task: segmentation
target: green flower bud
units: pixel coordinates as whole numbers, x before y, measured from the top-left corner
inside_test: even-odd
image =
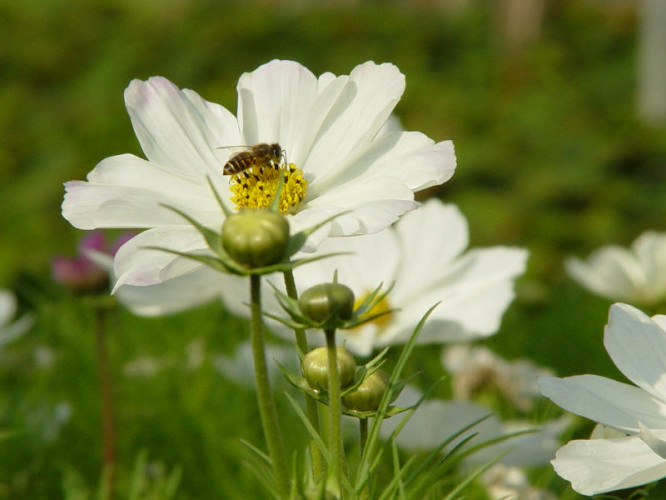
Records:
[[[315,322],[320,323],[329,319],[335,313],[337,319],[344,320],[349,320],[352,316],[354,305],[354,295],[351,289],[344,285],[337,283],[326,283],[316,285],[304,291],[299,298],[299,306],[303,315]]]
[[[257,209],[244,209],[226,219],[222,226],[222,244],[224,249],[234,260],[251,268],[261,267],[279,263],[284,257],[289,241],[289,226],[285,217],[278,213],[267,209],[261,208]]]
[[[382,399],[388,387],[389,377],[387,373],[382,370],[377,370],[365,378],[365,380],[354,390],[344,395],[342,399],[345,406],[350,410],[363,411],[373,411],[377,410]]]
[[[303,359],[302,366],[304,376],[309,385],[314,389],[324,388],[328,390],[328,353],[326,347],[320,347],[314,349],[306,354]],[[337,347],[337,363],[341,389],[344,388],[352,383],[356,369],[356,363],[354,357],[349,351],[342,347]]]

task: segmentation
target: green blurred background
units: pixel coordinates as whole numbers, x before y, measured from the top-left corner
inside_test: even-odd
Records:
[[[609,302],[589,295],[565,276],[561,260],[571,254],[583,256],[604,243],[628,244],[645,229],[663,230],[666,205],[666,128],[640,123],[636,113],[637,1],[546,1],[540,26],[521,44],[507,38],[499,3],[478,0],[330,2],[135,0],[0,0],[0,196],[1,202],[0,287],[16,290],[23,310],[36,313],[36,326],[20,343],[0,356],[1,428],[19,430],[0,447],[0,498],[62,498],[64,491],[93,489],[99,477],[98,397],[90,315],[80,301],[51,282],[49,263],[54,254],[72,254],[81,235],[59,216],[63,181],[83,178],[102,158],[125,152],[141,154],[123,105],[122,92],[131,79],[161,75],[235,111],[238,75],[274,58],[297,60],[317,74],[327,71],[342,75],[365,60],[394,62],[407,77],[407,89],[395,112],[406,129],[421,130],[435,140],[453,139],[459,166],[452,180],[428,194],[459,205],[470,221],[472,245],[517,245],[531,249],[528,271],[518,284],[518,297],[506,315],[500,332],[484,344],[510,359],[528,357],[562,375],[589,373],[620,377],[600,344]],[[166,319],[138,319],[119,309],[112,316],[111,355],[116,376],[120,426],[120,460],[129,471],[140,449],[147,450],[158,477],[172,467],[183,466],[180,498],[248,498],[258,489],[248,471],[238,465],[239,436],[261,443],[257,429],[244,422],[256,418],[252,392],[225,384],[210,362],[210,353],[229,351],[243,336],[243,324],[214,305]],[[122,367],[141,355],[167,360],[154,376],[128,377]],[[547,469],[538,476],[542,485],[562,490],[561,498],[577,498]],[[71,416],[51,434],[47,432],[62,401],[69,405]],[[189,369],[192,349],[203,349],[205,362]],[[541,418],[558,412],[544,402]],[[39,352],[52,357],[46,365],[40,364]],[[427,348],[416,354],[428,358]]]

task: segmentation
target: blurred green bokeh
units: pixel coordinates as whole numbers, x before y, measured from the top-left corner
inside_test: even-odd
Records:
[[[3,394],[2,427],[25,426],[18,419],[24,410],[67,399],[74,406],[75,418],[58,439],[46,446],[35,436],[20,437],[0,452],[0,498],[57,498],[63,467],[77,470],[90,485],[98,478],[97,438],[97,400],[92,340],[81,334],[87,327],[75,303],[49,282],[49,261],[54,254],[71,254],[81,234],[60,217],[63,181],[82,178],[104,157],[126,152],[140,154],[121,96],[130,79],[161,75],[235,111],[238,75],[274,58],[297,60],[317,74],[327,71],[342,75],[365,60],[394,62],[407,77],[406,93],[395,111],[406,129],[420,130],[436,140],[454,139],[459,165],[453,180],[427,193],[459,205],[470,221],[472,245],[518,245],[531,249],[528,273],[518,284],[518,298],[506,315],[501,331],[485,343],[508,358],[529,357],[563,375],[586,372],[619,377],[600,344],[609,303],[591,296],[565,277],[561,260],[569,254],[584,255],[604,243],[628,244],[645,229],[666,230],[666,129],[642,125],[635,117],[636,2],[566,1],[548,3],[539,38],[520,48],[509,48],[500,35],[496,10],[491,2],[327,2],[132,0],[0,0],[0,197],[2,204],[0,251],[0,286],[17,290],[24,309],[38,311],[38,321],[31,338],[0,367]],[[122,457],[129,463],[142,446],[165,463],[184,466],[183,498],[248,498],[249,473],[235,462],[239,445],[224,445],[225,397],[251,402],[237,405],[253,413],[253,396],[220,385],[211,366],[194,380],[182,381],[173,369],[156,383],[121,382]],[[179,355],[196,336],[206,339],[207,347],[227,351],[242,337],[242,327],[215,305],[170,319],[141,320],[119,311],[112,353],[118,366],[140,355]],[[55,348],[62,363],[78,367],[48,380],[38,373],[22,371],[33,362],[33,349],[42,344]],[[257,442],[256,429],[247,425],[239,434]],[[230,324],[227,337],[220,339],[217,327]],[[232,474],[239,483],[237,492],[228,485]]]

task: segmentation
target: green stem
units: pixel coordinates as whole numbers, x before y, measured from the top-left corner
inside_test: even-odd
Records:
[[[362,456],[364,449],[366,445],[368,434],[368,418],[359,418],[359,424],[360,446],[360,452]]]
[[[340,383],[337,360],[337,352],[335,338],[335,330],[325,330],[328,365],[329,428],[329,441],[330,465],[328,478],[339,490],[341,487],[341,474],[344,469],[344,456],[342,444],[341,427],[341,394]]]
[[[360,447],[360,457],[362,457],[367,442],[368,434],[368,418],[359,418],[359,425]],[[369,498],[369,488],[367,483],[361,492],[360,497],[361,500],[365,500]]]
[[[112,379],[109,365],[106,341],[106,305],[94,304],[95,323],[94,327],[101,402],[101,414],[103,449],[103,458],[105,485],[108,500],[112,500],[115,495],[116,461],[116,445]]]
[[[316,482],[324,472],[324,462],[319,447],[313,439],[310,445],[313,475]],[[310,397],[306,397],[306,411],[308,419],[314,430],[319,434],[320,432],[318,408],[316,400]],[[284,277],[285,286],[288,296],[294,299],[298,299],[298,295],[292,269],[283,273]],[[301,356],[305,354],[309,351],[304,329],[294,329],[295,336],[298,349]]]
[[[298,299],[298,296],[295,281],[292,270],[288,270],[283,272],[285,285],[288,297],[295,299]],[[306,338],[304,329],[294,329],[297,346],[301,354],[306,354],[309,350]]]
[[[265,437],[278,489],[282,498],[288,498],[289,492],[289,479],[283,442],[278,422],[276,409],[270,386],[266,361],[263,327],[261,299],[261,284],[259,275],[250,275],[251,308],[251,341],[259,408]]]

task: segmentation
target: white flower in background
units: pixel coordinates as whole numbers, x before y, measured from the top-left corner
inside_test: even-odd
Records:
[[[557,497],[551,492],[530,485],[526,472],[520,468],[499,463],[492,466],[480,476],[480,480],[484,485],[489,498],[493,500],[557,500]]]
[[[232,355],[219,355],[214,358],[214,366],[222,375],[240,385],[250,389],[256,388],[253,366],[253,356],[250,342],[243,342],[237,346]],[[296,350],[293,346],[266,344],[266,357],[269,361],[268,367],[271,380],[275,383],[286,382],[279,368],[278,364],[293,373],[300,372],[300,364]]]
[[[349,252],[353,254],[329,258],[297,268],[294,272],[298,289],[302,291],[315,284],[331,281],[337,269],[339,281],[352,289],[358,302],[381,283],[387,288],[394,283],[386,299],[378,305],[378,310],[397,309],[392,313],[355,329],[340,332],[341,340],[349,350],[363,356],[370,354],[373,349],[406,342],[415,327],[429,308],[441,301],[432,313],[418,339],[418,343],[438,343],[486,337],[496,332],[499,327],[502,315],[514,297],[513,280],[524,272],[528,254],[524,249],[497,247],[464,251],[469,243],[467,221],[456,206],[444,204],[432,198],[417,210],[407,214],[390,230],[360,237],[328,239],[319,247],[321,252]],[[247,308],[236,295],[223,291],[223,301],[235,312],[242,314]]]
[[[33,321],[31,317],[26,315],[12,322],[16,312],[17,305],[15,296],[10,292],[6,290],[0,290],[0,349],[4,347],[19,337],[29,329]]]
[[[538,376],[552,375],[552,371],[538,366],[529,359],[521,359],[510,362],[496,355],[486,347],[467,344],[457,344],[447,347],[442,353],[442,363],[444,367],[451,376],[451,380],[454,399],[465,400],[472,400],[476,394],[481,394],[485,391],[498,392],[520,411],[526,412],[532,409],[535,398],[541,396],[536,381]]]
[[[208,178],[230,207],[268,205],[271,183],[277,183],[275,169],[253,170],[253,175],[223,176],[221,170],[233,152],[232,146],[279,143],[291,168],[282,195],[281,210],[288,214],[292,233],[344,211],[350,211],[316,233],[317,237],[363,234],[382,230],[415,206],[414,192],[443,183],[451,177],[455,168],[455,157],[451,141],[436,143],[421,133],[399,130],[387,122],[405,87],[404,77],[394,65],[369,62],[357,66],[347,77],[325,73],[318,77],[296,62],[275,60],[241,76],[238,85],[237,117],[222,106],[206,101],[192,90],[181,90],[164,78],[154,77],[145,81],[133,80],[125,92],[125,102],[138,140],[147,160],[128,154],[109,157],[98,164],[87,176],[87,181],[67,182],[62,215],[79,229],[124,228],[146,229],[123,245],[114,257],[115,285],[150,285],[189,275],[188,285],[199,283],[194,273],[202,273],[199,304],[214,297],[217,289],[209,286],[211,271],[203,272],[199,262],[145,247],[157,246],[188,253],[209,251],[197,230],[164,205],[180,210],[218,232],[224,217],[209,185]],[[179,304],[170,302],[171,310],[161,309],[157,314],[185,308],[193,302],[191,298]]]
[[[552,463],[557,473],[570,482],[574,490],[585,495],[592,495],[646,484],[666,477],[666,316],[658,315],[651,318],[632,306],[625,304],[615,304],[610,307],[609,321],[605,328],[604,343],[606,350],[617,367],[636,386],[593,375],[584,375],[561,378],[545,377],[538,380],[541,392],[564,409],[603,424],[629,436],[571,441],[558,451]]]
[[[541,465],[548,462],[559,445],[558,437],[570,423],[570,418],[566,417],[558,419],[539,425],[523,421],[512,421],[504,422],[497,418],[489,408],[466,401],[448,401],[432,399],[423,401],[397,436],[396,441],[401,448],[413,452],[431,450],[466,426],[482,418],[490,416],[464,433],[447,446],[445,450],[451,450],[462,441],[474,435],[471,441],[463,445],[463,449],[515,432],[531,430],[536,430],[483,448],[471,455],[467,460],[476,463],[486,463],[494,459],[501,453],[506,453],[501,459],[501,463],[513,466],[528,466]],[[394,404],[400,407],[409,407],[416,403],[421,396],[420,391],[407,385]],[[399,414],[384,421],[380,433],[386,439],[400,423],[403,417]]]
[[[30,431],[30,436],[38,436],[44,441],[50,443],[56,440],[65,426],[70,422],[74,411],[70,402],[65,400],[54,404],[41,401],[34,407],[30,408],[26,418],[26,424]]]
[[[140,356],[125,363],[122,368],[122,371],[125,376],[132,378],[150,378],[154,377],[172,365],[166,358],[158,358],[150,356]]]
[[[613,245],[603,247],[592,253],[586,261],[575,258],[571,258],[565,261],[566,270],[573,279],[593,293],[615,301],[624,302],[643,307],[657,304],[666,300],[666,234],[648,231],[637,238],[629,249]]]

